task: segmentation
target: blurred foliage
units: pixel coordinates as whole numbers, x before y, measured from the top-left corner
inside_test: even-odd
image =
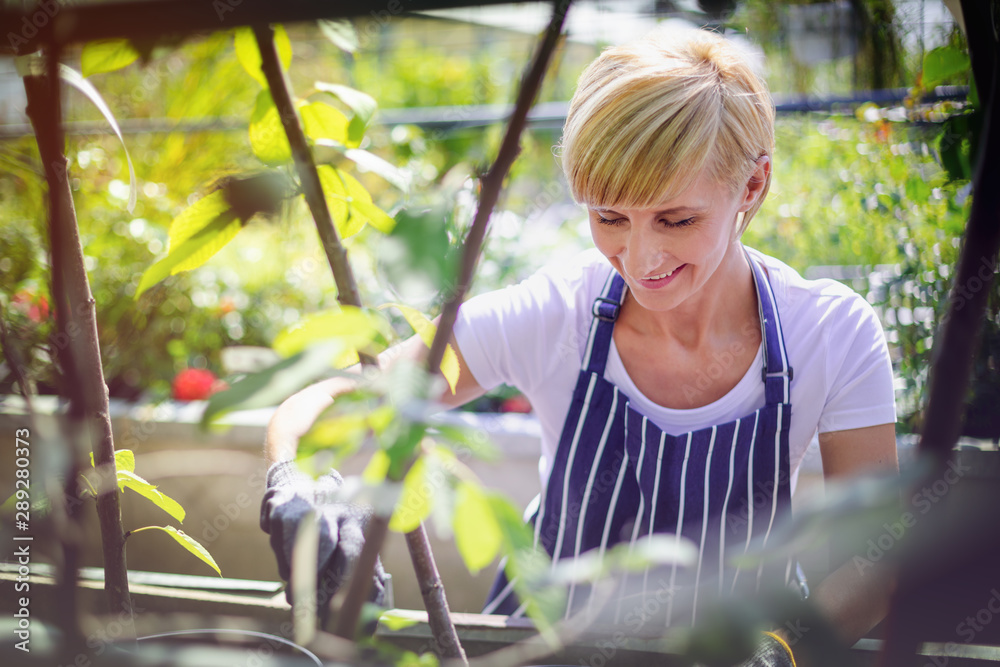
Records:
[[[233,345],[268,346],[281,330],[310,313],[335,307],[336,291],[301,198],[286,201],[265,223],[249,226],[203,268],[169,277],[133,302],[141,274],[166,249],[168,223],[198,197],[261,166],[243,130],[126,135],[139,177],[140,198],[132,216],[123,209],[127,193],[123,155],[113,136],[69,136],[70,168],[91,283],[96,298],[105,371],[113,397],[168,397],[170,378],[186,366],[222,370],[220,350]],[[960,123],[969,121],[958,104],[943,103],[928,109],[882,110],[866,105],[853,116],[804,115],[778,117],[773,184],[768,201],[747,232],[746,242],[802,270],[818,265],[891,265],[854,284],[882,311],[902,387],[899,406],[904,428],[916,428],[935,327],[946,307],[950,275],[969,205],[967,184],[955,176],[969,145],[941,145],[942,133],[962,138]],[[358,178],[378,205],[407,224],[388,236],[365,229],[346,241],[365,304],[400,302],[434,313],[450,272],[427,258],[451,257],[474,210],[478,176],[499,140],[499,127],[423,130],[413,125],[380,125],[376,117],[361,144],[397,167],[410,186],[408,195],[363,169]],[[291,81],[313,103],[325,95],[316,80],[344,81],[374,95],[382,108],[503,103],[510,100],[524,54],[509,40],[489,40],[470,48],[481,33],[463,26],[441,35],[420,29],[422,19],[401,19],[386,26],[357,24],[361,51],[345,55],[312,27],[289,28],[294,54]],[[545,263],[590,246],[586,216],[570,199],[553,148],[559,133],[540,128],[526,133],[478,268],[473,293],[517,282]],[[229,34],[217,34],[165,48],[147,47],[148,56],[114,73],[93,75],[93,81],[119,118],[249,118],[260,87],[242,71]],[[43,189],[33,140],[0,142],[0,190],[6,213],[0,225],[0,303],[30,380],[42,391],[53,391],[59,378],[49,361],[47,337],[52,323],[29,318],[30,303],[47,297]],[[545,86],[543,99],[566,99],[593,48],[574,44],[563,49],[560,73]],[[917,79],[914,100],[924,84],[964,82],[969,70],[939,54],[936,81]],[[100,118],[87,102],[71,95],[67,111],[71,120]],[[0,374],[0,392],[14,391],[12,374],[6,366]],[[504,388],[477,405],[495,407],[512,392]],[[751,2],[742,4],[737,21],[765,10]],[[410,332],[403,318],[390,311],[399,336]],[[449,109],[443,119],[462,121],[462,110]],[[959,35],[951,35],[955,48],[964,48]],[[992,357],[979,360],[984,369],[992,367]],[[462,43],[470,57],[454,55]]]

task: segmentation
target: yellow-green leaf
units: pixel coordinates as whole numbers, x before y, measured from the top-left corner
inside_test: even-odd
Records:
[[[147,526],[131,531],[132,534],[148,530],[160,530],[165,532],[169,535],[187,550],[208,565],[221,576],[221,570],[209,552],[196,540],[185,533],[172,526]]]
[[[114,457],[116,470],[119,471],[125,470],[129,472],[134,472],[135,468],[135,462],[133,450],[124,449],[115,451]],[[89,458],[91,467],[96,467],[93,452],[89,452]]]
[[[480,488],[470,482],[461,482],[458,487],[453,526],[458,549],[469,570],[474,574],[488,565],[495,559],[501,547],[503,535],[494,515],[489,499]]]
[[[428,348],[432,345],[437,328],[429,318],[414,308],[397,303],[386,303],[379,308],[395,307],[400,311],[407,322]],[[440,369],[452,392],[455,393],[460,370],[457,354],[452,346],[448,343],[441,362]]]
[[[131,472],[126,470],[118,470],[118,477],[119,485],[128,488],[145,497],[177,520],[182,523],[186,515],[185,510],[178,502],[160,491],[157,487]]]
[[[259,159],[266,164],[274,166],[288,163],[292,159],[291,148],[284,130],[278,111],[275,106],[269,90],[263,90],[257,96],[249,127],[249,138],[252,150]]]
[[[81,70],[84,77],[88,77],[94,74],[114,71],[125,67],[138,59],[140,55],[130,41],[126,39],[92,41],[84,45],[81,55]]]
[[[380,484],[385,481],[392,461],[384,449],[377,449],[373,454],[361,477],[364,482],[373,485]]]
[[[237,58],[246,71],[263,87],[268,88],[267,80],[261,68],[261,57],[257,42],[252,29],[248,27],[236,29],[234,42]],[[274,40],[283,69],[287,71],[290,65],[292,57],[292,47],[286,31],[280,24],[274,31]]]
[[[313,140],[324,139],[344,144],[347,142],[349,120],[340,110],[322,102],[314,102],[301,105],[299,111],[302,118],[304,133]]]
[[[242,223],[230,208],[221,191],[216,191],[203,198],[180,214],[171,225],[170,233],[171,241],[167,256],[161,259],[144,273],[136,292],[136,299],[146,290],[168,276],[201,266],[233,239],[242,227]]]
[[[426,467],[423,459],[418,459],[412,466],[404,478],[402,492],[389,524],[391,530],[405,533],[414,530],[430,514],[432,489],[426,480]]]
[[[345,351],[338,356],[335,365],[342,368],[358,362],[357,350],[371,344],[380,332],[377,319],[366,311],[352,306],[342,306],[335,309],[308,314],[294,324],[278,333],[272,344],[273,349],[283,356],[289,357],[322,340],[335,339],[343,343]]]
[[[365,197],[370,206],[374,206],[366,190],[351,175],[327,165],[321,165],[317,169],[328,207],[336,228],[341,238],[348,238],[359,232],[369,220],[362,210]]]
[[[415,612],[411,610],[406,610],[394,609],[384,612],[379,618],[379,623],[392,631],[398,631],[410,627],[422,621],[423,612]]]
[[[361,414],[348,413],[324,419],[315,424],[311,430],[303,437],[302,450],[315,451],[321,449],[332,449],[355,448],[360,445],[364,435],[369,431],[366,417]]]

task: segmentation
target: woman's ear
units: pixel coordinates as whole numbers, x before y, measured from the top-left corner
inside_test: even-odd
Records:
[[[749,178],[744,191],[744,196],[739,209],[740,212],[744,212],[750,209],[761,196],[766,184],[767,184],[771,169],[771,161],[769,156],[765,154],[757,159],[755,168]]]

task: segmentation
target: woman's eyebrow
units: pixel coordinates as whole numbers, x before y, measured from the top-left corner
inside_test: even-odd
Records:
[[[654,215],[673,215],[681,213],[700,213],[707,209],[707,207],[691,206],[677,206],[655,212]],[[591,207],[592,210],[599,213],[618,213],[615,209],[599,207]]]

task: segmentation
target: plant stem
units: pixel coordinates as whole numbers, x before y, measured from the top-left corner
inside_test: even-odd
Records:
[[[1000,196],[995,185],[1000,181],[1000,126],[996,122],[997,105],[1000,101],[1000,68],[997,63],[997,42],[990,28],[993,24],[989,4],[964,0],[961,5],[968,33],[970,57],[983,106],[981,110],[984,119],[973,187],[972,205],[942,330],[935,340],[929,383],[925,422],[920,443],[921,452],[931,455],[935,465],[926,478],[917,482],[916,491],[926,482],[942,478],[959,436],[975,352],[979,349],[981,333],[1000,248]],[[919,628],[925,628],[926,596],[923,588],[932,577],[925,572],[922,576],[903,564],[886,623],[886,641],[880,657],[881,666],[913,663],[918,644],[926,638],[919,635]],[[932,571],[933,576],[954,581],[955,573]],[[921,522],[907,539],[912,541],[927,522]],[[979,284],[981,288],[971,289],[971,284]],[[989,275],[980,274],[985,267]],[[934,539],[947,539],[936,535]]]
[[[567,11],[571,0],[554,0],[552,17],[519,89],[518,97],[496,159],[483,179],[477,210],[470,230],[465,240],[457,284],[443,307],[436,333],[427,361],[430,373],[437,373],[446,348],[450,341],[458,310],[468,290],[479,256],[491,214],[499,197],[505,177],[520,151],[520,137],[526,124],[528,113],[539,91],[551,57],[558,43]]]
[[[338,289],[338,301],[342,304],[361,308],[361,303],[358,288],[344,248],[327,206],[317,169],[293,102],[289,85],[285,78],[274,41],[274,30],[269,26],[254,26],[254,32],[262,60],[261,68],[264,74],[291,148],[295,166],[301,180],[304,195],[311,212]],[[375,363],[370,355],[358,353],[363,365],[371,365]]]
[[[415,530],[406,533],[406,540],[417,577],[420,590],[428,615],[428,621],[432,637],[432,642],[437,654],[443,658],[451,658],[467,666],[467,658],[450,615],[450,610],[440,577],[423,524],[419,524]]]
[[[129,593],[118,489],[114,482],[116,474],[113,441],[108,402],[108,391],[104,378],[97,330],[95,301],[90,290],[67,170],[62,125],[58,50],[47,53],[46,76],[26,75],[24,82],[28,105],[26,110],[33,126],[48,185],[49,233],[52,292],[57,332],[51,341],[63,374],[63,391],[70,398],[69,423],[64,431],[71,448],[67,490],[76,488],[79,466],[78,432],[90,435],[96,467],[111,479],[111,483],[102,485],[96,504],[100,524],[105,572],[105,588],[110,612],[122,612],[130,622],[133,610]],[[60,576],[62,598],[60,606],[68,626],[74,625],[77,608],[75,594],[78,558],[78,532],[71,526],[63,534],[64,563]]]

